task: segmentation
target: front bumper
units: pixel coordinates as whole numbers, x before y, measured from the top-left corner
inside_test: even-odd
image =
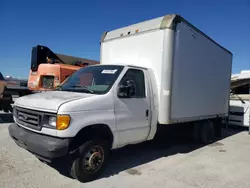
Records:
[[[15,123],[14,123],[9,126],[9,134],[13,139],[16,143],[16,144],[25,149],[29,151],[35,155],[39,158],[46,161],[51,162],[53,158],[58,158],[63,157],[69,154],[69,146],[71,139],[65,139],[53,137],[36,133],[25,129],[19,126]]]

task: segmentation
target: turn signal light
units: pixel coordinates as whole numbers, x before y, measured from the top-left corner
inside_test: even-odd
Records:
[[[64,130],[68,128],[70,123],[70,116],[68,115],[57,115],[57,119],[56,128],[58,130]]]

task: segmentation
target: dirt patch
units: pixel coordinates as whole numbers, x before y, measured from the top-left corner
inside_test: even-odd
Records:
[[[127,173],[131,175],[141,175],[141,172],[136,169],[132,169],[134,168],[126,170]]]
[[[226,150],[222,149],[220,150],[218,151],[220,152],[226,152]]]

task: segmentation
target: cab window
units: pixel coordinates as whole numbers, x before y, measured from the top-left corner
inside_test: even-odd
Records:
[[[122,85],[126,87],[128,85],[130,85],[130,90],[133,90],[130,93],[130,98],[144,98],[146,97],[145,92],[145,81],[144,72],[142,70],[134,69],[129,69],[124,76],[121,81],[119,85],[121,86]]]

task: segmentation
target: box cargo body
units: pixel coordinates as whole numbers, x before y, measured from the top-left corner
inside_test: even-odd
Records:
[[[101,58],[101,64],[121,64],[138,66],[152,69],[156,85],[156,95],[158,99],[158,121],[162,124],[167,124],[181,122],[192,121],[209,118],[213,118],[217,116],[223,116],[228,114],[228,106],[232,60],[232,54],[196,28],[186,21],[175,15],[170,15],[158,18],[108,32],[102,37]],[[177,24],[174,23],[179,19]],[[175,26],[175,30],[171,29]]]

